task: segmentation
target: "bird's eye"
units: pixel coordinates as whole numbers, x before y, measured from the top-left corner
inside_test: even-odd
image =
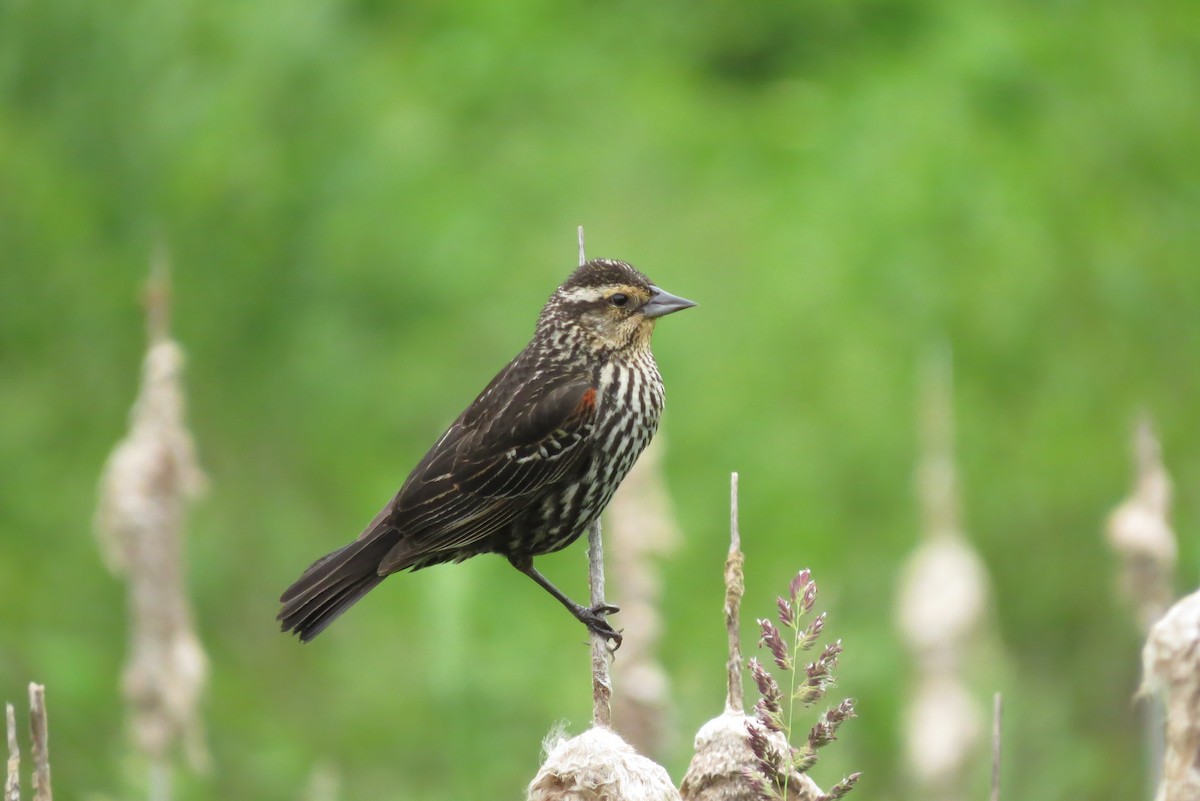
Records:
[[[626,294],[621,293],[617,293],[609,296],[609,302],[616,307],[623,307],[628,304],[629,298]]]

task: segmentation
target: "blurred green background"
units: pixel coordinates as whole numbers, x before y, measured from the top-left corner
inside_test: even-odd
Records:
[[[1101,526],[1130,483],[1129,430],[1139,407],[1155,415],[1176,486],[1181,589],[1200,579],[1200,202],[1200,5],[1190,1],[957,3],[922,0],[631,3],[131,0],[114,6],[70,0],[0,0],[0,690],[23,706],[25,681],[48,684],[55,788],[63,798],[139,797],[140,774],[129,767],[117,684],[126,644],[123,587],[103,570],[90,530],[96,480],[107,451],[123,435],[145,341],[138,294],[157,241],[173,254],[176,334],[189,353],[190,418],[212,489],[190,518],[190,583],[213,673],[206,706],[215,773],[180,778],[179,798],[297,799],[316,763],[340,774],[343,798],[519,798],[538,765],[539,740],[557,720],[579,732],[590,718],[587,652],[577,623],[501,560],[489,557],[390,580],[311,646],[276,633],[276,595],[314,558],[358,534],[442,428],[526,341],[542,301],[575,264],[575,225],[587,226],[589,255],[624,258],[701,307],[659,325],[655,348],[668,388],[666,472],[686,540],[665,565],[665,665],[674,683],[677,741],[665,764],[680,779],[697,726],[721,710],[724,654],[720,576],[727,540],[727,473],[740,470],[748,583],[744,619],[767,615],[797,567],[812,566],[846,655],[836,696],[854,695],[861,711],[815,771],[821,784],[863,769],[859,798],[906,798],[898,735],[911,670],[892,626],[896,572],[919,535],[913,481],[919,355],[939,340],[953,347],[964,519],[994,578],[994,623],[1005,657],[971,677],[984,703],[997,688],[1007,697],[1005,796],[1031,800],[1149,797],[1134,703],[1138,637],[1118,596]],[[574,547],[541,565],[566,591],[584,595],[584,548]]]

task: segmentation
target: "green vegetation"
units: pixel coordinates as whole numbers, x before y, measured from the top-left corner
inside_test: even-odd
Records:
[[[103,569],[90,530],[98,470],[124,428],[144,342],[137,296],[155,243],[168,243],[174,267],[176,335],[188,350],[191,421],[212,490],[190,519],[190,583],[213,672],[207,707],[216,772],[179,780],[179,798],[296,799],[317,762],[337,767],[346,799],[517,798],[536,770],[540,738],[561,718],[581,729],[590,715],[587,652],[577,623],[501,561],[487,558],[391,579],[321,638],[304,648],[275,632],[276,596],[313,558],[357,534],[443,427],[526,340],[542,300],[575,264],[575,225],[587,226],[589,255],[624,258],[702,307],[660,325],[655,348],[668,388],[666,469],[687,540],[666,566],[665,663],[675,683],[680,747],[666,766],[680,778],[694,729],[719,712],[724,689],[721,569],[727,544],[727,473],[740,470],[747,621],[774,609],[773,591],[806,565],[818,574],[845,649],[837,695],[855,697],[859,717],[821,763],[821,783],[861,769],[860,798],[903,798],[897,731],[908,678],[892,621],[896,569],[918,537],[913,487],[916,363],[930,342],[953,345],[966,526],[991,570],[1005,660],[974,676],[985,704],[993,688],[1006,693],[1006,798],[1147,798],[1134,705],[1138,639],[1117,596],[1101,523],[1129,485],[1128,433],[1137,408],[1155,414],[1176,485],[1182,589],[1200,580],[1200,122],[1200,4],[1179,0],[1148,3],[890,0],[658,3],[434,3],[136,0],[112,6],[68,0],[0,0],[0,689],[16,701],[31,678],[47,684],[56,788],[62,797],[139,797],[125,754],[117,683],[125,646],[124,591]],[[544,570],[570,595],[584,595],[583,547],[545,559]]]

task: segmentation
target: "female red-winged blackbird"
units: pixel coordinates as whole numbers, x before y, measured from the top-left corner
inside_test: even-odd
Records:
[[[390,573],[451,561],[458,562],[481,553],[498,553],[552,594],[590,629],[620,644],[621,637],[605,619],[616,607],[584,607],[568,598],[533,567],[533,557],[566,547],[594,522],[657,429],[665,392],[650,346],[656,318],[696,305],[659,289],[628,263],[595,259],[579,267],[552,295],[540,314],[532,341],[498,374],[425,455],[398,492],[355,541],[316,561],[282,596],[281,627],[309,641]]]

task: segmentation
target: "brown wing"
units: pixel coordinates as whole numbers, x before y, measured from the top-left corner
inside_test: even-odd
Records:
[[[596,415],[596,390],[589,375],[521,369],[518,358],[503,371],[449,429],[415,469],[389,508],[385,523],[399,539],[379,565],[380,574],[453,558],[457,550],[470,548],[510,524],[536,500],[540,491],[564,477],[586,451]]]
[[[534,493],[561,478],[585,449],[580,445],[591,436],[596,410],[596,390],[589,377],[569,376],[551,384],[525,385],[502,415],[492,417],[486,426],[480,427],[470,446],[459,449],[453,467],[454,480],[460,490],[484,498],[511,498]]]

